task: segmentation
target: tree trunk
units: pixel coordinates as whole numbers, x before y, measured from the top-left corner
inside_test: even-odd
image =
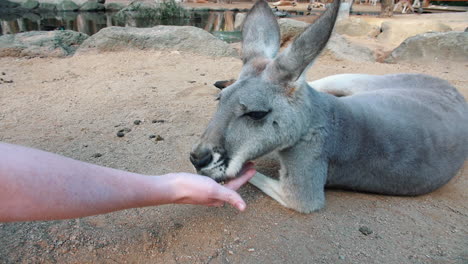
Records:
[[[380,17],[389,17],[393,16],[394,0],[382,0],[381,3],[381,8]]]

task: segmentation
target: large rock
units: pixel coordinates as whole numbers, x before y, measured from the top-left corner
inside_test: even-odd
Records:
[[[279,19],[278,22],[280,28],[281,38],[281,45],[282,47],[287,45],[292,40],[297,36],[303,32],[310,24],[308,23],[292,19],[284,18],[283,19]]]
[[[119,11],[125,8],[125,5],[124,5],[120,3],[108,3],[106,4],[105,5],[105,9],[109,11]]]
[[[325,48],[324,52],[330,54],[334,57],[339,59],[343,59],[350,60],[356,62],[362,62],[367,61],[374,62],[375,60],[373,51],[366,47],[358,45],[349,41],[341,35],[333,33],[331,37]]]
[[[379,41],[392,44],[397,45],[404,41],[406,39],[412,36],[423,33],[432,32],[445,32],[453,30],[448,26],[440,22],[428,20],[424,21],[418,20],[401,21],[396,21],[391,21],[383,22],[381,28],[382,32],[377,38]]]
[[[39,3],[38,1],[34,0],[28,0],[22,4],[21,7],[27,9],[34,9],[38,8],[40,4]]]
[[[92,12],[103,11],[105,10],[105,6],[104,5],[97,2],[91,1],[87,1],[78,9],[81,11]]]
[[[157,26],[152,28],[114,27],[104,28],[86,40],[78,49],[77,54],[92,51],[119,51],[129,49],[152,50],[176,50],[189,52],[212,56],[238,56],[237,52],[225,42],[221,41],[202,29],[189,26]]]
[[[339,34],[344,34],[350,36],[369,36],[373,37],[377,36],[380,32],[380,29],[376,26],[370,24],[363,20],[363,19],[351,17],[351,18],[341,20],[336,23],[335,28],[335,32]]]
[[[468,62],[468,32],[450,32],[440,33],[434,32],[436,33],[426,33],[411,37],[407,39],[391,53],[390,57],[385,61],[390,62],[398,62],[402,61],[415,62],[426,62],[449,61],[453,61]]]
[[[41,2],[39,5],[39,9],[42,9],[51,11],[55,11],[56,9],[56,4],[54,3],[45,2]]]
[[[75,11],[79,9],[79,6],[74,2],[70,0],[63,0],[63,1],[57,4],[57,10],[60,11]]]
[[[86,34],[68,30],[63,31],[35,31],[15,34],[11,34],[0,36],[0,57],[10,56],[17,57],[27,56],[28,57],[62,57],[74,54],[79,45],[88,37]]]
[[[35,13],[28,12],[30,13],[26,13],[21,17],[24,18],[31,20],[29,21],[37,22],[41,20],[41,16]]]
[[[0,8],[2,9],[6,9],[15,8],[21,5],[18,3],[6,0],[0,0]]]

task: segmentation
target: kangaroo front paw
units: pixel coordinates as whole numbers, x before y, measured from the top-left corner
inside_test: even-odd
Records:
[[[292,190],[288,188],[281,186],[281,183],[262,174],[257,173],[249,182],[261,190],[266,194],[278,202],[282,205],[286,207],[302,213],[310,213],[322,209],[325,205],[325,199],[323,190],[317,190],[312,197],[311,195],[313,192],[309,190],[305,191],[302,195],[299,195],[300,192],[297,190]]]
[[[289,208],[302,213],[306,213],[306,214],[318,211],[324,208],[325,206],[325,202],[324,198],[319,200],[315,200],[307,202],[305,201],[295,201],[297,202],[291,201],[287,201],[290,203],[286,206]]]

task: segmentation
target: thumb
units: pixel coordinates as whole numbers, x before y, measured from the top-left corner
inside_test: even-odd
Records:
[[[217,199],[221,200],[230,204],[236,208],[240,211],[244,211],[246,207],[246,204],[238,193],[230,189],[223,186],[222,187],[222,188],[218,195]]]

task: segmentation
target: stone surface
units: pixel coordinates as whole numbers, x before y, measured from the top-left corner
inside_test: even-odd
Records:
[[[225,42],[221,41],[202,29],[189,26],[158,26],[151,28],[115,27],[104,28],[86,40],[80,47],[76,53],[80,53],[96,51],[100,52],[107,51],[119,51],[128,49],[155,50],[174,50],[183,51],[212,56],[238,56],[237,52]]]
[[[432,32],[445,32],[453,30],[448,26],[438,21],[424,20],[426,21],[418,20],[411,20],[407,21],[391,21],[383,22],[381,27],[382,33],[377,36],[377,39],[382,42],[398,45],[406,39],[412,36],[423,33]]]
[[[87,1],[89,2],[85,2],[79,9],[81,11],[89,11],[87,12],[96,11],[103,11],[105,10],[105,6],[104,5],[97,2],[91,1]]]
[[[39,7],[39,2],[35,0],[29,0],[27,1],[23,3],[22,3],[21,7],[27,9],[34,9]]]
[[[449,61],[453,61],[468,62],[468,32],[434,32],[432,33],[426,33],[414,36],[407,39],[391,53],[390,57],[385,61],[390,62],[399,62],[403,61],[412,62],[426,62]]]
[[[373,51],[366,47],[358,45],[349,41],[344,37],[338,34],[334,33],[331,37],[324,51],[329,53],[333,56],[339,59],[344,59],[353,61],[357,62],[368,61],[374,62],[375,60]]]
[[[79,6],[74,2],[70,0],[64,0],[57,4],[57,11],[75,11],[79,9]]]
[[[35,13],[30,12],[32,13],[27,13],[23,15],[23,18],[29,19],[30,20],[36,22],[41,20],[41,16]]]
[[[42,9],[53,11],[57,10],[56,9],[56,4],[54,3],[45,2],[41,2],[39,5],[39,8]]]
[[[6,0],[0,0],[0,8],[2,9],[6,9],[15,8],[21,5],[18,3]]]
[[[342,34],[350,36],[370,36],[374,37],[380,33],[380,29],[376,26],[372,25],[368,23],[362,19],[353,17],[350,18],[341,20],[337,22],[335,26],[335,32],[339,34]]]
[[[281,46],[284,46],[305,30],[310,24],[308,23],[292,19],[284,18],[283,19],[279,19],[278,22],[280,28],[281,36]]]
[[[124,7],[125,9],[125,5],[118,3],[107,3],[109,4],[105,4],[105,9],[111,11],[119,11],[123,9]]]
[[[25,56],[30,57],[62,57],[74,54],[79,45],[88,37],[86,34],[68,30],[62,31],[35,31],[15,34],[11,34],[0,36],[0,57],[10,56],[17,57],[21,57]]]

